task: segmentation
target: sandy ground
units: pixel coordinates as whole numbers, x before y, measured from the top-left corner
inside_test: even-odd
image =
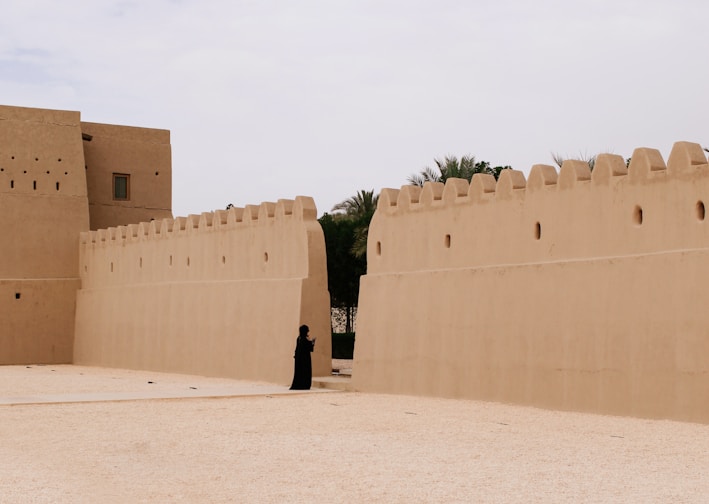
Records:
[[[709,502],[709,425],[556,412],[492,403],[342,392],[288,393],[285,386],[275,393],[237,397],[59,403],[0,405],[0,503],[264,502],[269,503],[462,502],[623,502],[656,503]],[[161,386],[165,391],[216,387],[253,390],[258,384],[197,377],[70,366],[0,366],[0,398],[101,393],[109,400],[111,395]]]

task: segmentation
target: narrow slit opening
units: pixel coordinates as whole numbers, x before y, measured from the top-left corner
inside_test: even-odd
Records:
[[[638,226],[642,225],[643,223],[643,208],[638,205],[636,205],[633,212],[633,222]]]

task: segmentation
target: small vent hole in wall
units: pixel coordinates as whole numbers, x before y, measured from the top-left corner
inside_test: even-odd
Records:
[[[186,260],[186,264],[189,268],[190,264],[190,259],[188,256]]]
[[[159,173],[157,170],[155,173],[155,176],[158,176],[159,174]]]
[[[15,294],[15,299],[19,300],[21,297],[21,293],[17,292]]]
[[[381,243],[379,240],[376,244],[376,252],[377,256],[381,256]]]
[[[226,262],[226,257],[224,256],[222,256],[221,259],[222,264],[225,264]]]
[[[171,254],[169,257],[169,265],[172,266],[173,264],[173,257]]]
[[[84,269],[84,271],[87,272],[88,270],[88,268],[85,264]]]
[[[60,187],[60,183],[58,182],[56,182],[56,190],[59,191]]]
[[[33,181],[33,190],[36,190],[37,188],[37,182],[35,181]]]
[[[264,262],[267,263],[269,259],[269,256],[267,252],[264,252]]]
[[[696,211],[697,219],[702,222],[705,218],[705,207],[704,203],[701,200],[697,202],[696,207]]]
[[[633,223],[639,226],[643,224],[643,208],[638,205],[636,205],[633,212]]]
[[[60,158],[59,157],[57,161],[60,162],[63,160]]]
[[[40,160],[39,159],[38,157],[35,157],[35,160],[36,162]]]
[[[534,232],[534,236],[536,240],[540,240],[541,236],[541,226],[540,222],[536,222],[535,225]]]
[[[47,169],[46,174],[50,174],[50,171],[48,170]]]
[[[450,233],[445,235],[444,244],[446,248],[450,248],[451,246],[451,237]]]
[[[139,259],[139,267],[142,268],[143,264],[143,260],[141,256]]]
[[[114,270],[114,266],[112,261],[110,264],[110,272],[112,273]]]
[[[14,187],[14,180],[11,180],[10,183],[10,188],[13,189]]]

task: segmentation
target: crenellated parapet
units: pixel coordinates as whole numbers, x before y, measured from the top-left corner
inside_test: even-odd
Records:
[[[704,225],[705,205],[709,200],[709,164],[700,144],[679,141],[674,146],[666,163],[657,149],[641,148],[634,150],[629,168],[621,156],[610,154],[599,155],[592,172],[586,162],[567,160],[559,171],[548,165],[533,165],[527,179],[521,171],[504,170],[497,181],[489,174],[476,174],[470,183],[461,179],[450,179],[444,184],[427,182],[424,187],[410,186],[381,190],[378,207],[369,229],[368,258],[369,273],[530,263],[650,253],[709,246],[709,226]]]
[[[275,203],[269,202],[174,218],[164,219],[82,233],[80,237],[81,262],[80,271],[84,287],[179,281],[198,281],[288,278],[304,278],[310,275],[325,275],[323,271],[312,271],[310,264],[309,234],[316,233],[322,239],[322,232],[316,219],[317,210],[312,197],[298,196],[295,200],[281,199]]]

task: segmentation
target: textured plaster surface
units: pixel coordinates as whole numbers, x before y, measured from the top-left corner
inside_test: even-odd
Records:
[[[470,184],[462,179],[383,190],[369,229],[367,274],[361,281],[353,379],[355,390],[500,401],[558,409],[694,421],[709,423],[709,365],[708,310],[709,296],[703,280],[709,272],[709,221],[705,212],[709,199],[709,165],[700,145],[677,141],[666,163],[656,149],[636,148],[628,168],[621,156],[599,155],[592,173],[585,162],[566,161],[558,173],[552,166],[534,165],[527,180],[521,172],[505,169],[497,182],[491,175],[475,174]]]

